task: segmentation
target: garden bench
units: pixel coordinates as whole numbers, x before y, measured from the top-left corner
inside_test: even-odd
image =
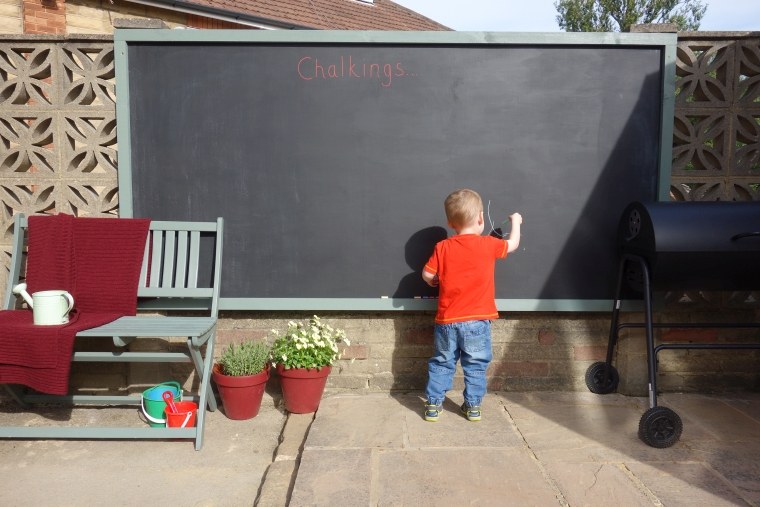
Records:
[[[219,218],[214,222],[151,221],[138,286],[137,316],[124,316],[104,325],[78,332],[76,337],[111,339],[114,346],[111,351],[84,351],[78,345],[71,358],[72,362],[192,363],[198,378],[192,391],[183,393],[183,400],[197,401],[198,409],[195,428],[164,428],[148,427],[135,415],[135,425],[128,427],[83,427],[61,426],[31,427],[0,427],[0,438],[45,439],[194,439],[196,451],[202,448],[206,405],[212,412],[217,406],[210,384],[218,312],[223,236],[223,219]],[[142,395],[75,395],[57,396],[35,393],[22,386],[5,384],[6,388],[15,400],[25,408],[37,403],[64,403],[74,405],[126,405],[140,407]],[[27,238],[27,218],[20,214],[15,216],[12,255],[3,309],[16,309],[18,304],[11,289],[21,281]],[[132,351],[127,348],[132,341],[143,339],[170,339],[179,337],[186,340],[187,349],[179,352],[165,351]],[[157,384],[168,379],[156,379]]]

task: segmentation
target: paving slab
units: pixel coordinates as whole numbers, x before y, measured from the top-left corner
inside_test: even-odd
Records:
[[[208,412],[203,449],[196,451],[192,440],[0,440],[0,473],[3,477],[3,486],[0,490],[0,506],[102,506],[169,505],[238,506],[253,505],[267,470],[273,460],[287,415],[276,407],[273,398],[266,396],[257,417],[246,421],[231,421],[220,411]],[[0,404],[0,425],[46,425],[64,423],[71,425],[141,424],[137,410],[130,408],[94,408],[78,407],[73,410],[53,406],[34,412],[23,412],[8,403]]]
[[[483,402],[483,421],[469,422],[459,412],[462,396],[450,395],[438,423],[423,421],[421,393],[391,393],[353,394],[327,392],[316,414],[285,414],[279,401],[267,394],[258,417],[248,421],[230,421],[219,411],[208,414],[203,450],[195,451],[192,441],[0,440],[0,471],[4,478],[0,506],[130,506],[144,503],[185,506],[350,506],[425,505],[538,506],[760,506],[760,393],[718,395],[668,394],[659,396],[659,404],[675,410],[685,423],[681,440],[667,449],[653,449],[637,439],[638,421],[648,405],[645,398],[575,392],[490,393]],[[121,424],[138,416],[133,409],[49,408],[29,414],[0,402],[0,424]]]
[[[447,398],[440,420],[434,424],[423,420],[421,394],[337,394],[324,398],[305,441],[290,501],[291,506],[323,505],[338,506],[414,505],[573,506],[656,506],[733,505],[760,506],[760,466],[756,457],[760,452],[760,395],[752,393],[725,397],[696,394],[670,394],[660,397],[660,404],[674,409],[685,423],[682,438],[666,450],[651,448],[638,439],[638,421],[649,406],[646,398],[568,392],[490,393],[483,402],[483,421],[473,424],[459,414],[460,395]]]

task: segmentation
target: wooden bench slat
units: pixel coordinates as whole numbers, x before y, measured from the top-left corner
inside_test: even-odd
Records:
[[[186,287],[191,288],[197,287],[198,281],[198,275],[200,251],[200,231],[193,231],[190,235],[189,261],[188,269],[187,282]]]
[[[123,337],[134,337],[199,336],[211,331],[216,323],[216,319],[209,317],[146,317],[134,316],[121,318],[97,328],[81,331],[76,336],[81,337],[116,336]]]
[[[176,269],[175,277],[173,287],[178,288],[187,288],[186,280],[187,270],[187,259],[188,237],[188,231],[177,231],[177,246]]]
[[[176,236],[176,231],[166,231],[164,238],[164,249],[162,266],[163,276],[161,282],[161,287],[174,287],[175,254]]]
[[[87,439],[110,438],[194,438],[196,451],[202,448],[206,406],[210,410],[216,410],[216,401],[210,386],[210,380],[218,313],[219,285],[221,278],[221,251],[223,243],[223,221],[220,217],[216,222],[151,221],[138,287],[138,310],[162,310],[167,316],[141,315],[123,317],[99,327],[78,332],[77,337],[108,338],[121,347],[126,346],[135,339],[180,338],[187,342],[187,350],[182,352],[142,351],[75,351],[72,356],[72,362],[128,362],[132,363],[159,362],[165,363],[188,362],[193,364],[199,379],[197,391],[182,395],[187,399],[197,399],[199,406],[195,428],[173,429],[138,427],[133,428],[53,427],[0,427],[0,438],[82,438]],[[5,309],[16,308],[16,298],[12,293],[12,288],[21,281],[28,220],[24,215],[16,215],[14,223],[14,236],[12,257],[4,304]],[[6,386],[12,396],[23,404],[61,400],[73,403],[112,405],[139,403],[140,397],[86,396],[55,396],[23,393],[15,386]],[[210,269],[211,287],[199,287],[201,241],[208,235],[213,235],[215,251]],[[182,310],[204,311],[204,316],[171,315]],[[158,384],[166,379],[156,379]]]

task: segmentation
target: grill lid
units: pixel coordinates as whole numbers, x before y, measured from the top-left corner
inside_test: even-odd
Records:
[[[638,255],[647,260],[651,274],[651,281],[655,287],[687,290],[692,289],[717,290],[760,290],[760,202],[717,202],[657,202],[651,203],[633,202],[623,211],[618,230],[618,242],[621,252]]]

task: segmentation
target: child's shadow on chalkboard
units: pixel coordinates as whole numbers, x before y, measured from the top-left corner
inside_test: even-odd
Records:
[[[405,258],[408,265],[413,271],[401,279],[392,298],[437,297],[438,289],[430,286],[422,280],[421,273],[423,267],[432,254],[435,244],[448,236],[445,228],[435,226],[423,229],[413,234],[405,244]]]

